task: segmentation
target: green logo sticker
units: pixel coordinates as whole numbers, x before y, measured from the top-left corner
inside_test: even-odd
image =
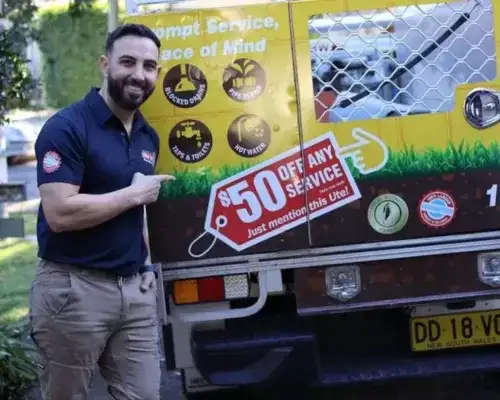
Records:
[[[402,198],[393,194],[386,194],[379,196],[372,201],[368,209],[368,220],[372,228],[376,231],[382,234],[392,234],[398,232],[404,228],[408,220],[409,212],[408,206]]]

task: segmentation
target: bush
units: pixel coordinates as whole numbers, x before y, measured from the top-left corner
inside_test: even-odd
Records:
[[[32,36],[31,21],[36,10],[33,0],[8,0],[4,2],[4,14],[0,16],[7,20],[9,24],[0,24],[0,125],[6,122],[8,113],[11,109],[22,105],[26,105],[32,94],[35,87],[28,68],[26,59],[24,55],[27,41]]]
[[[7,121],[7,115],[11,107],[16,104],[23,102],[27,97],[32,81],[26,64],[26,60],[16,47],[14,42],[11,37],[11,30],[5,30],[0,27],[0,120],[0,126]]]
[[[37,368],[34,360],[31,355],[32,351],[34,350],[32,345],[26,343],[26,339],[28,335],[29,323],[29,319],[24,319],[13,323],[0,325],[0,399],[11,400],[23,398],[25,393],[36,384],[37,374]]]
[[[80,99],[86,94],[90,87],[100,85],[102,79],[98,69],[98,58],[102,54],[107,33],[107,14],[101,7],[86,8],[77,14],[69,13],[67,7],[55,9],[49,9],[40,13],[38,38],[43,60],[42,77],[42,82],[46,105],[55,108],[62,108]]]

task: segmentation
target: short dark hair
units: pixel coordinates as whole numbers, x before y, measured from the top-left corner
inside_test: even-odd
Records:
[[[125,36],[133,36],[151,39],[156,45],[160,49],[161,45],[160,40],[152,30],[146,26],[142,24],[125,24],[120,26],[113,31],[108,34],[105,46],[106,53],[111,53],[114,43],[119,39]]]

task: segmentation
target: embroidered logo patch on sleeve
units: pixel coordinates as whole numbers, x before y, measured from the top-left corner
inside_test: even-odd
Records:
[[[61,158],[59,154],[57,152],[53,151],[49,151],[44,155],[43,162],[43,170],[47,173],[52,173],[59,169],[59,168],[61,164]]]
[[[151,152],[144,150],[142,152],[142,157],[144,161],[154,166],[156,159],[156,154],[155,152]]]

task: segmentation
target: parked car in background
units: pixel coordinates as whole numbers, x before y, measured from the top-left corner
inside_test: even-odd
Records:
[[[2,127],[5,137],[5,143],[7,156],[9,164],[13,164],[33,160],[35,157],[34,145],[38,134],[43,123],[44,122],[37,123],[29,122],[21,120],[22,121],[14,121]]]

